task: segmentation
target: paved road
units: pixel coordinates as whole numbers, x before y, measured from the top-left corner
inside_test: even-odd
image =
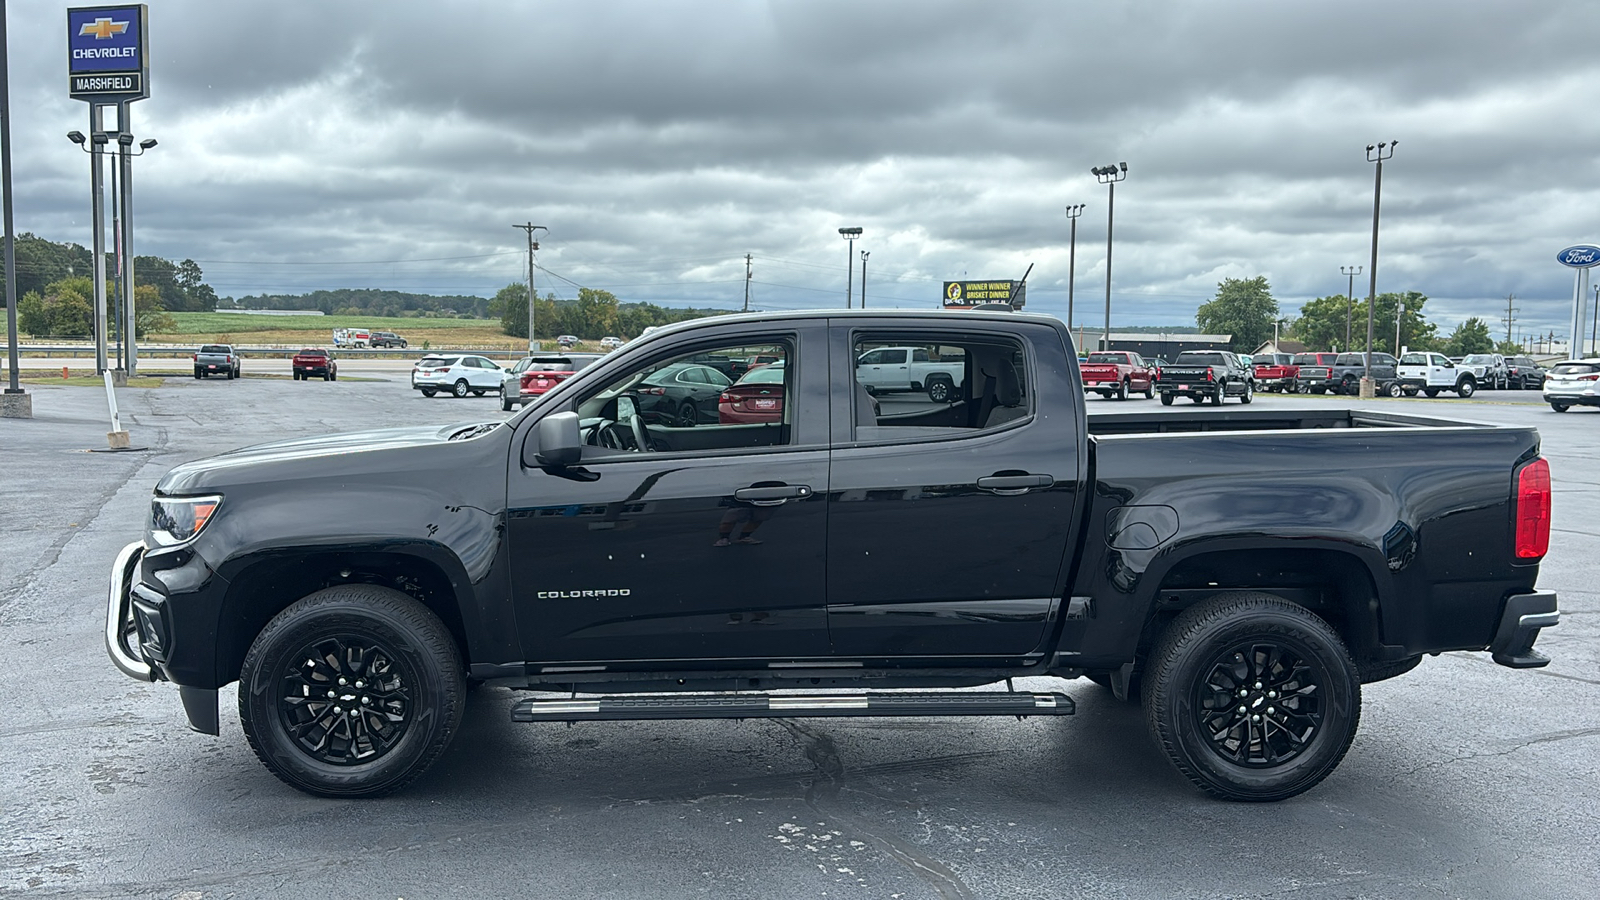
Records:
[[[1471,401],[1378,401],[1376,407],[1539,425],[1556,478],[1555,538],[1540,584],[1561,591],[1565,621],[1540,641],[1556,663],[1536,672],[1511,672],[1476,654],[1444,654],[1405,678],[1368,687],[1361,732],[1341,769],[1311,794],[1270,806],[1208,801],[1172,770],[1147,738],[1140,714],[1084,680],[1064,685],[1080,704],[1075,718],[1026,720],[816,720],[518,725],[506,718],[512,692],[490,688],[473,694],[464,730],[438,766],[401,796],[366,803],[317,800],[285,788],[255,761],[226,702],[219,738],[188,732],[171,686],[137,684],[114,671],[101,648],[105,572],[117,548],[138,535],[152,484],[181,460],[272,438],[379,425],[499,417],[494,398],[426,400],[393,382],[171,381],[164,388],[123,391],[124,421],[145,453],[104,454],[102,398],[93,388],[36,388],[33,420],[0,420],[0,633],[9,652],[0,657],[0,897],[750,897],[754,898],[1589,897],[1600,895],[1600,641],[1600,567],[1594,552],[1600,495],[1600,411],[1555,412],[1502,394]],[[1161,411],[1159,403],[1090,401],[1091,410]],[[1325,408],[1334,399],[1267,397],[1258,404]]]

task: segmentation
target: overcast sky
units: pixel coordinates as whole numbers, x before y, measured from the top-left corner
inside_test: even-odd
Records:
[[[1600,4],[1590,2],[1059,2],[601,2],[354,0],[150,0],[151,97],[134,105],[134,133],[161,143],[136,164],[136,253],[198,260],[221,296],[356,286],[486,295],[527,275],[522,221],[544,225],[538,288],[571,297],[580,283],[632,300],[736,308],[743,300],[745,253],[754,256],[753,308],[782,309],[842,306],[847,248],[836,229],[862,226],[870,306],[936,306],[943,279],[1029,277],[1029,309],[1066,316],[1070,203],[1088,205],[1077,227],[1077,321],[1099,324],[1104,305],[1107,193],[1089,168],[1126,160],[1129,177],[1116,189],[1113,325],[1189,324],[1222,277],[1268,276],[1287,316],[1309,297],[1345,292],[1340,266],[1369,265],[1374,173],[1364,146],[1396,138],[1399,151],[1384,168],[1378,291],[1422,290],[1444,331],[1471,314],[1500,323],[1511,292],[1527,331],[1568,331],[1574,278],[1554,257],[1563,246],[1600,242]],[[87,126],[87,105],[67,98],[64,4],[9,3],[17,229],[90,246],[87,158],[63,136]]]

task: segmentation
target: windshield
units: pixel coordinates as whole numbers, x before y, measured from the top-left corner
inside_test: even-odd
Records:
[[[1221,353],[1213,352],[1197,352],[1191,351],[1178,354],[1176,365],[1226,365],[1226,359]]]
[[[1494,361],[1492,355],[1480,354],[1473,354],[1465,357],[1463,362],[1468,365],[1492,365]]]

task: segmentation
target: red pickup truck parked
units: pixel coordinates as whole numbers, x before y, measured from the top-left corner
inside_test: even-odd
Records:
[[[1108,399],[1127,400],[1130,393],[1142,392],[1147,400],[1154,397],[1153,370],[1138,353],[1123,351],[1096,351],[1090,353],[1080,369],[1085,391],[1096,391]]]
[[[1288,393],[1296,393],[1298,385],[1299,366],[1294,364],[1295,355],[1286,353],[1256,354],[1253,359],[1254,376],[1258,390]]]
[[[294,380],[306,380],[319,376],[326,381],[337,380],[337,365],[326,350],[321,348],[304,348],[292,358],[292,370]]]

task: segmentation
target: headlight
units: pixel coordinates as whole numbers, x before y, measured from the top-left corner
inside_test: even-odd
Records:
[[[223,498],[219,495],[196,497],[155,497],[152,502],[149,534],[156,544],[169,546],[187,542],[196,536],[210,520],[220,505]]]

